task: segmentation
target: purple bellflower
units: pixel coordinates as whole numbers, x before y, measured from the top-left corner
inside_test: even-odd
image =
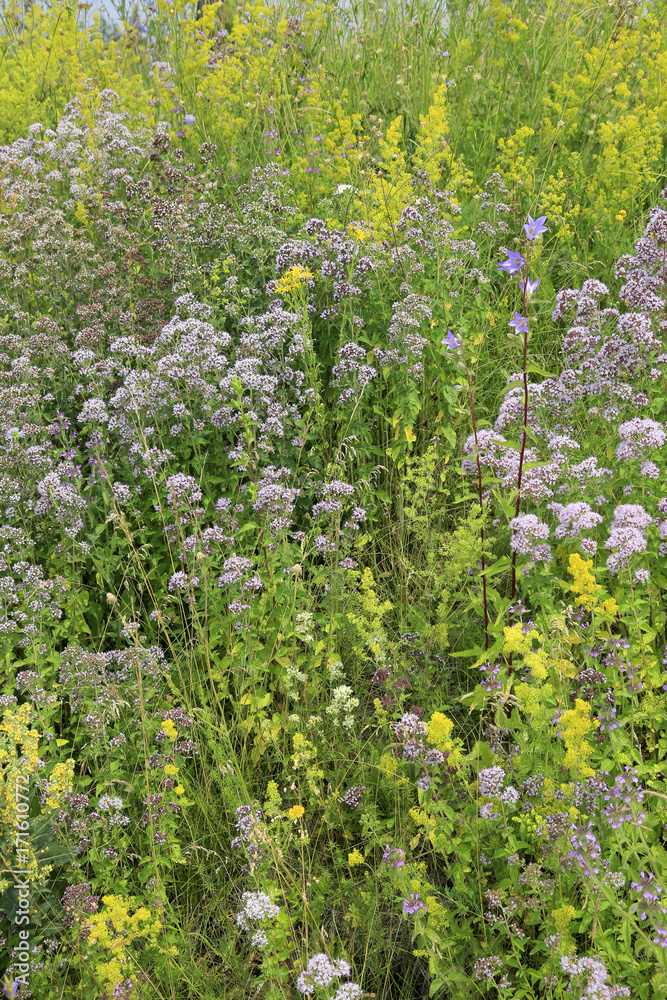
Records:
[[[514,319],[510,321],[508,325],[514,327],[516,334],[528,334],[528,321],[526,317],[522,316],[519,312],[515,312]]]
[[[536,279],[533,281],[527,278],[524,280],[519,279],[519,282],[518,282],[522,292],[529,296],[531,296],[536,290],[540,283],[540,279]]]
[[[461,344],[454,335],[451,329],[448,329],[446,337],[441,340],[441,343],[445,345],[448,350],[452,350],[461,347]]]
[[[516,273],[525,265],[525,261],[522,255],[518,252],[508,251],[508,259],[497,266],[497,270],[502,270],[511,275]]]
[[[529,214],[528,217],[528,222],[523,227],[529,240],[533,240],[539,238],[543,233],[548,231],[548,229],[544,224],[546,220],[546,215],[540,217],[534,220]]]

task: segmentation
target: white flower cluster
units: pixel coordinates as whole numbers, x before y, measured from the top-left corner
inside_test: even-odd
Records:
[[[329,681],[332,683],[344,678],[343,663],[339,660],[332,660],[328,665]]]
[[[315,639],[314,630],[315,626],[314,617],[311,612],[299,612],[295,617],[294,630],[306,644],[314,643]]]
[[[520,796],[519,792],[511,785],[504,786],[506,774],[502,767],[497,765],[481,770],[478,775],[479,794],[493,800],[498,800],[509,808],[515,808],[519,802]],[[500,817],[500,813],[495,811],[493,802],[483,803],[480,809],[480,818],[492,820]]]
[[[353,694],[352,688],[346,685],[341,685],[333,690],[331,703],[326,709],[326,713],[331,716],[335,724],[349,731],[354,727],[354,721],[353,710],[359,706],[359,700]]]
[[[629,987],[607,985],[608,971],[605,965],[601,960],[590,957],[582,957],[574,959],[570,955],[561,957],[560,963],[562,970],[572,978],[580,978],[578,983],[579,995],[583,998],[591,998],[591,1000],[617,1000],[617,998],[629,996],[630,992]]]
[[[257,922],[263,920],[272,920],[278,917],[281,908],[272,902],[270,897],[267,893],[260,891],[242,893],[242,909],[236,914],[236,922],[238,927],[245,931],[251,931],[251,922]],[[255,947],[261,947],[260,942],[265,940],[257,930],[253,935],[252,942]]]
[[[296,665],[289,665],[286,670],[285,685],[288,698],[292,701],[298,701],[300,693],[296,685],[305,685],[308,680],[307,675],[299,670]]]
[[[98,810],[108,814],[107,819],[111,826],[127,826],[130,822],[130,817],[121,812],[124,805],[123,800],[119,797],[115,796],[113,797],[105,794],[100,797],[98,801]]]
[[[265,932],[261,929],[260,929],[254,933],[251,938],[251,945],[258,950],[263,950],[268,944],[268,938]]]
[[[341,959],[333,960],[323,953],[317,953],[309,960],[307,968],[299,974],[296,984],[297,991],[309,997],[313,994],[316,987],[329,988],[336,978],[349,977],[351,973],[351,965],[346,961]],[[344,983],[339,986],[333,1000],[359,1000],[364,995],[361,987],[355,983]]]
[[[98,809],[102,811],[112,811],[110,810],[120,811],[124,805],[123,800],[119,797],[114,797],[104,794],[98,799]]]

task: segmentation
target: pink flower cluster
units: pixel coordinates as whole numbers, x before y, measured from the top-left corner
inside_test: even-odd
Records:
[[[512,534],[510,545],[512,551],[522,555],[529,555],[532,561],[548,563],[551,559],[551,546],[545,543],[551,533],[549,525],[539,520],[536,515],[527,514],[511,519],[510,524]]]
[[[646,531],[652,522],[652,518],[640,504],[623,504],[616,507],[610,529],[610,534],[604,546],[612,552],[607,559],[607,568],[614,575],[627,566],[633,555],[642,553],[646,551],[647,543]]]

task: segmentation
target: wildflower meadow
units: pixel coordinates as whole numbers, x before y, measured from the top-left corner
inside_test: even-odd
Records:
[[[17,1000],[619,1000],[665,1000],[667,983],[667,1],[655,0],[257,0],[145,0],[99,11],[88,3],[2,0],[0,45],[0,992]]]

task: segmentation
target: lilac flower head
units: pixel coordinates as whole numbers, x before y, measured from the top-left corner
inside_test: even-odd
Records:
[[[627,461],[633,458],[643,458],[646,451],[656,448],[662,448],[667,439],[667,435],[663,427],[654,420],[635,417],[619,425],[618,431],[621,442],[617,448],[616,457],[621,461]]]
[[[544,224],[546,220],[546,215],[540,217],[534,220],[528,214],[528,222],[523,227],[529,240],[533,240],[539,238],[543,233],[548,231],[548,228]]]
[[[605,804],[604,815],[609,825],[614,829],[619,829],[625,822],[641,826],[645,818],[645,814],[638,809],[644,798],[644,790],[639,781],[637,769],[626,766],[623,774],[617,776],[612,786],[608,787],[603,797]]]
[[[592,529],[603,520],[602,516],[593,511],[588,503],[582,501],[578,501],[564,505],[554,502],[547,505],[548,509],[557,515],[559,523],[554,532],[556,539],[571,539],[578,538],[583,531]]]
[[[399,847],[391,847],[390,845],[386,845],[382,860],[391,867],[393,867],[397,869],[404,866],[406,854],[404,850]]]
[[[613,574],[617,573],[627,565],[633,555],[646,551],[647,544],[646,531],[652,522],[652,518],[641,505],[624,504],[616,507],[610,527],[610,533],[605,545],[608,550],[612,550],[612,554],[607,558],[607,568]]]
[[[394,724],[394,732],[399,739],[405,740],[407,736],[413,735],[420,736],[426,735],[427,731],[427,727],[419,718],[415,713],[409,712],[403,715],[399,721]]]
[[[195,115],[191,114],[186,114],[184,117],[184,124],[188,127],[194,124],[196,119]]]
[[[514,327],[516,334],[528,333],[528,322],[527,318],[522,316],[519,312],[515,312],[514,317],[508,324],[509,326]]]
[[[333,1000],[360,1000],[365,995],[362,988],[357,983],[351,982],[341,984],[334,996]]]
[[[534,562],[541,561],[548,563],[551,559],[551,549],[548,544],[544,544],[549,537],[550,531],[549,525],[539,520],[536,515],[528,514],[511,519],[510,526],[512,533],[510,544],[512,551],[522,555],[529,555]]]
[[[312,996],[316,987],[328,988],[336,978],[349,977],[351,970],[350,964],[342,959],[333,960],[323,953],[318,953],[310,958],[306,969],[299,974],[296,983],[296,987],[299,992],[307,996]]]
[[[250,930],[252,922],[275,919],[279,916],[280,907],[272,902],[270,897],[267,893],[260,891],[254,892],[244,892],[242,898],[242,908],[236,915],[236,923],[239,928],[246,931]]]
[[[421,910],[427,911],[427,907],[420,898],[417,893],[410,893],[409,897],[403,900],[403,913],[406,915],[411,915],[416,913]]]
[[[579,995],[583,997],[596,998],[617,998],[629,996],[630,992],[629,987],[619,986],[612,987],[607,985],[608,971],[604,963],[599,959],[587,956],[574,959],[571,955],[561,956],[560,962],[562,970],[571,977],[571,990],[575,989],[572,980],[578,978]]]
[[[461,342],[457,340],[452,331],[448,329],[446,337],[441,340],[441,343],[445,345],[448,350],[453,350],[461,347]]]
[[[500,797],[501,801],[506,805],[513,808],[517,805],[520,797],[517,789],[510,785],[504,789]]]
[[[508,259],[497,266],[497,270],[502,270],[511,275],[517,273],[525,264],[525,260],[519,252],[508,251]]]
[[[638,901],[630,907],[630,913],[637,913],[643,923],[650,915],[662,921],[667,914],[667,910],[664,905],[664,901],[662,897],[663,889],[658,883],[653,873],[640,871],[640,882],[631,881],[631,889],[638,893],[639,897]]]
[[[357,808],[361,802],[366,786],[360,785],[358,786],[354,786],[348,789],[342,797],[344,803],[352,808]]]
[[[594,830],[593,823],[590,819],[587,825],[580,826],[572,825],[570,831],[570,841],[572,848],[569,853],[569,857],[581,870],[587,878],[599,874],[598,860],[601,853],[601,847]]]
[[[505,777],[505,772],[503,768],[498,765],[481,770],[478,775],[479,791],[481,796],[494,797],[500,795]]]

